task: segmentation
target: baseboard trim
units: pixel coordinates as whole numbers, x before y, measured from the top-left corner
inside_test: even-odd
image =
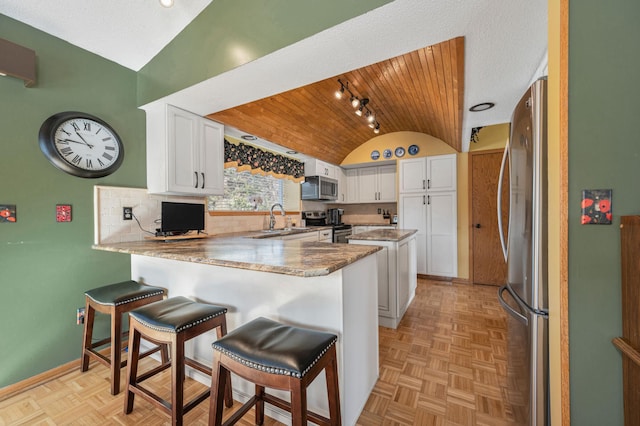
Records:
[[[26,379],[11,385],[9,385],[0,389],[0,401],[7,399],[20,393],[31,389],[45,383],[58,378],[76,369],[80,369],[80,359],[77,359]]]

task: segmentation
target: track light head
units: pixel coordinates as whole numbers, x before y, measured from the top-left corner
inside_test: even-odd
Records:
[[[377,134],[380,132],[380,127],[379,123],[376,123],[374,129],[374,133]]]
[[[344,94],[345,88],[344,84],[338,79],[338,81],[340,84],[340,89],[338,89],[335,93],[335,95],[337,99],[341,99],[342,98]]]
[[[350,99],[351,104],[353,108],[357,108],[360,103],[360,101],[357,97],[352,95]]]

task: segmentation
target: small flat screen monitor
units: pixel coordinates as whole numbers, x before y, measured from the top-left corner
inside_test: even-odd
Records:
[[[205,217],[204,204],[183,203],[169,202],[162,202],[161,207],[161,232],[166,235],[170,234],[178,235],[186,233],[190,231],[201,231],[205,229]]]

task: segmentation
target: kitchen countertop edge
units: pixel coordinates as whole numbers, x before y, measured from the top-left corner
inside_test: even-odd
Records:
[[[282,241],[264,242],[266,239],[236,238],[212,238],[188,240],[180,242],[142,241],[94,244],[91,249],[104,251],[160,258],[225,267],[305,277],[326,276],[380,250],[378,246],[359,246],[369,248],[365,250],[352,250],[353,245],[316,242]],[[263,256],[254,256],[261,260],[252,262],[253,253],[269,244],[281,245],[285,250],[282,256],[275,255],[267,259]],[[247,254],[247,260],[232,259],[235,254],[241,256]],[[293,260],[286,258],[287,251]],[[222,243],[225,248],[218,248]]]

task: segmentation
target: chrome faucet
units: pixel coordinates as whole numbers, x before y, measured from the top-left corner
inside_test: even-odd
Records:
[[[276,206],[279,207],[282,213],[282,217],[286,215],[285,211],[282,205],[278,203],[276,203],[271,206],[270,213],[270,215],[269,230],[273,230],[275,225],[275,219],[273,211]]]

